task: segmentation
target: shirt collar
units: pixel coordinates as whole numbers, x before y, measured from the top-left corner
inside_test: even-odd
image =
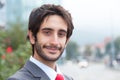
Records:
[[[56,76],[58,73],[61,74],[62,74],[59,68],[58,69],[58,65],[56,65],[56,71],[51,68],[48,66],[35,59],[35,58],[31,56],[30,59],[30,61],[34,63],[35,64],[40,68],[47,74],[50,79],[51,80],[55,80]]]

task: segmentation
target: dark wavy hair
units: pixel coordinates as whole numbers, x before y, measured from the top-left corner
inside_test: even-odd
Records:
[[[41,26],[41,25],[43,22],[45,18],[51,15],[57,15],[62,17],[66,23],[67,25],[67,37],[66,35],[67,39],[72,35],[72,34],[74,27],[72,22],[72,18],[70,13],[61,6],[59,5],[49,4],[45,4],[40,7],[33,9],[29,17],[28,30],[30,30],[33,34],[33,35],[35,38],[36,40],[36,36]],[[26,37],[29,39],[29,36]],[[31,46],[34,47],[34,45]]]

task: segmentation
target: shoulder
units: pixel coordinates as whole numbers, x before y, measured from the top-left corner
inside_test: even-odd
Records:
[[[45,74],[45,72],[36,65],[33,63],[29,61],[27,61],[23,68],[19,70],[14,74],[7,79],[10,80],[27,80],[25,79],[30,80],[36,80],[40,79],[49,80],[48,76]]]
[[[24,68],[23,68],[19,70],[14,74],[7,79],[8,80],[24,80],[28,79],[29,80],[33,79],[32,76],[32,74],[29,74],[31,73]]]

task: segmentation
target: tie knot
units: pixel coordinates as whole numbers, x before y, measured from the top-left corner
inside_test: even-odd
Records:
[[[57,74],[56,79],[54,80],[64,80],[64,78],[61,74]]]

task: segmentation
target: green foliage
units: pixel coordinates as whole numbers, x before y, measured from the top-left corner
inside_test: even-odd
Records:
[[[102,56],[101,52],[99,48],[96,48],[96,56],[97,58],[101,58]]]
[[[17,49],[19,45],[20,44],[24,44],[25,42],[26,36],[26,32],[28,31],[25,31],[23,26],[25,25],[21,24],[12,24],[10,29],[7,30],[8,35],[7,38],[10,39],[9,45],[10,45],[14,48],[12,49]]]
[[[19,44],[24,44],[26,40],[25,41],[26,37],[26,31],[25,31],[23,26],[25,25],[21,24],[17,23],[18,24],[11,24],[10,28],[7,29],[0,32],[0,44],[4,44],[4,48],[8,47],[9,46],[13,46],[11,47],[15,50],[18,48]]]
[[[113,41],[113,45],[112,44],[110,41],[106,46],[105,51],[106,49],[106,54],[107,54],[111,55],[111,51],[112,45],[113,47],[114,45],[115,50],[115,54],[114,52],[115,57],[119,54],[120,50],[120,37],[118,37]]]
[[[116,56],[120,53],[120,37],[117,37],[115,41],[115,44]]]
[[[84,54],[83,55],[88,57],[92,55],[91,46],[90,45],[86,45],[85,48]]]
[[[30,42],[28,42],[24,39],[26,39],[26,32],[23,26],[23,24],[20,24],[16,23],[18,24],[13,24],[10,26],[11,27],[5,30],[1,30],[0,33],[0,80],[5,80],[11,75],[16,72],[16,70],[20,69],[23,65],[25,63],[26,59],[28,59],[31,53],[31,47],[29,43]],[[11,46],[13,48],[13,52],[9,53],[6,52],[6,48],[9,46]]]
[[[79,55],[78,50],[78,45],[74,42],[70,41],[67,46],[66,49],[66,54],[67,52],[66,57],[68,60],[73,59],[74,59]]]
[[[4,55],[6,57],[2,57],[3,55],[1,55],[1,56],[0,60],[1,58],[0,63],[0,70],[1,68],[0,73],[0,80],[4,80],[14,73],[19,69],[22,67],[26,60],[27,59],[28,59],[31,53],[30,50],[31,52],[30,48],[31,49],[30,45],[27,41],[26,44],[21,44],[17,50],[11,53],[4,53]]]
[[[105,47],[106,54],[110,54],[109,53],[111,49],[111,43],[110,42],[108,43],[107,44]]]

